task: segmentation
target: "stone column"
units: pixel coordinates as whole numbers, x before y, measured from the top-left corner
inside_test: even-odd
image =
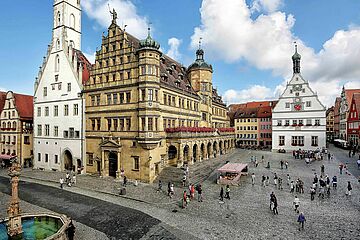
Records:
[[[208,158],[207,145],[208,144],[204,145],[204,149],[203,156],[202,156],[204,160],[207,160]]]
[[[105,153],[103,149],[101,152],[101,175],[104,176],[105,176]]]
[[[200,146],[198,143],[196,150],[196,154],[195,158],[196,156],[196,161],[202,162],[201,161],[200,153],[201,154]]]
[[[212,143],[209,150],[210,150],[208,153],[208,157],[209,159],[214,157],[213,154],[213,145]]]
[[[183,151],[182,144],[179,144],[179,146],[178,150],[179,148],[178,152],[179,150],[178,157],[177,166],[178,168],[182,167],[183,163],[183,156],[184,158],[183,153]]]
[[[194,164],[193,153],[193,146],[189,145],[188,158],[188,163],[189,165],[193,165]]]
[[[121,166],[122,168],[121,159],[120,153],[118,150],[117,155],[117,167],[116,178],[119,178],[117,179],[121,178]]]

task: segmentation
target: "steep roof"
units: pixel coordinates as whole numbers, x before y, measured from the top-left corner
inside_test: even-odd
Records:
[[[358,114],[360,114],[360,93],[356,93],[354,94],[353,95],[352,100],[352,104],[355,104],[356,110]],[[359,119],[359,115],[356,116],[358,116],[358,120]]]
[[[257,118],[258,116],[257,117],[258,112],[258,108],[240,108],[242,109],[238,109],[234,115],[234,117],[235,119],[240,118]]]
[[[15,102],[16,108],[19,114],[21,119],[32,119],[33,117],[33,96],[14,93]]]
[[[348,106],[350,106],[351,105],[351,101],[354,93],[360,93],[360,89],[345,89],[345,95]]]
[[[83,68],[82,73],[82,84],[85,84],[89,79],[90,75],[90,71],[92,67],[92,65],[89,61],[80,50],[78,50],[74,49],[74,52],[76,55],[78,63],[81,63]]]
[[[259,107],[258,110],[257,117],[261,118],[270,117],[272,116],[272,107],[270,106],[266,106],[264,107]]]
[[[341,97],[336,97],[334,108],[334,115],[339,115],[340,111],[340,109]]]
[[[327,117],[329,113],[334,112],[334,106],[331,107],[326,110],[326,115]]]
[[[3,109],[5,104],[6,96],[7,93],[6,92],[2,92],[1,90],[0,95],[0,113]]]

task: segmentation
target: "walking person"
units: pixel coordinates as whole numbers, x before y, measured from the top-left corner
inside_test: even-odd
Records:
[[[220,192],[220,201],[223,201],[224,199],[224,191],[223,187],[221,187]]]
[[[278,205],[276,196],[274,196],[273,205],[273,211],[274,215],[278,215],[278,210],[277,209]]]
[[[61,176],[59,181],[60,183],[60,188],[63,189],[64,180]]]
[[[187,178],[185,173],[183,176],[182,183],[184,188],[186,185],[186,180]]]
[[[332,178],[333,188],[336,189],[337,187],[337,176],[335,176]]]
[[[266,178],[263,174],[262,179],[262,183],[263,187],[266,187]]]
[[[194,184],[191,184],[190,196],[192,200],[193,199],[195,198],[195,188]]]
[[[171,199],[171,184],[172,183],[168,182],[168,195]]]
[[[174,194],[174,186],[171,182],[170,189],[170,197],[171,199]]]
[[[297,212],[298,214],[299,210],[298,209],[300,205],[300,201],[298,197],[296,195],[293,203],[294,204],[294,208],[295,212]]]
[[[226,185],[225,194],[225,198],[228,198],[226,199],[230,200],[230,189],[229,185]]]
[[[66,174],[66,178],[65,178],[67,185],[70,181],[70,175],[68,171]]]
[[[294,187],[294,183],[292,180],[290,183],[290,193],[293,193],[294,191],[295,185]]]
[[[280,166],[282,170],[283,168],[284,163],[282,159],[280,162]]]
[[[288,161],[286,161],[285,164],[285,169],[288,169]]]
[[[198,202],[203,202],[202,191],[202,187],[200,183],[197,187],[198,197]]]
[[[185,208],[186,207],[187,199],[187,193],[185,189],[183,193],[182,204],[182,208]]]
[[[341,163],[340,162],[339,169],[339,173],[342,174],[342,172],[344,165]]]
[[[278,186],[281,191],[283,189],[282,184],[282,178],[279,177],[278,180]]]
[[[72,182],[75,186],[76,185],[77,179],[76,180],[76,175],[74,174],[72,178]]]
[[[325,167],[323,163],[320,168],[321,168],[321,175],[324,175],[325,169]]]
[[[346,192],[347,197],[348,196],[351,196],[352,187],[350,181],[348,181]]]
[[[273,210],[274,200],[275,202],[276,197],[273,191],[270,195],[270,210]]]
[[[252,184],[253,186],[255,183],[255,174],[253,172],[251,176]]]
[[[123,181],[123,186],[126,187],[127,182],[127,178],[128,177],[124,176]]]
[[[270,181],[269,176],[266,176],[266,186],[268,186]]]
[[[276,172],[274,175],[274,183],[275,187],[277,187],[277,183],[278,179]]]
[[[291,182],[291,178],[289,174],[287,174],[287,185],[289,186]]]
[[[315,196],[316,192],[315,188],[311,187],[310,189],[311,201],[313,201]]]
[[[298,217],[298,220],[297,220],[299,223],[299,232],[301,229],[304,230],[304,223],[306,220],[304,214],[301,212]]]
[[[162,182],[160,179],[158,183],[158,187],[157,191],[160,192],[162,191]]]

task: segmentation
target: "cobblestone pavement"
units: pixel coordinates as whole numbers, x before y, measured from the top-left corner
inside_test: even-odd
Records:
[[[317,161],[307,165],[301,160],[294,160],[290,154],[273,153],[264,151],[235,150],[238,151],[228,159],[232,162],[249,163],[249,173],[256,173],[256,183],[252,187],[250,176],[242,177],[240,187],[231,187],[231,201],[227,200],[223,203],[219,202],[218,197],[220,186],[214,183],[215,172],[203,183],[204,195],[204,202],[192,201],[186,209],[179,209],[178,204],[183,189],[177,187],[175,197],[171,199],[167,197],[165,193],[156,192],[157,185],[141,184],[137,187],[131,186],[127,188],[127,196],[144,202],[135,201],[114,195],[120,183],[110,179],[103,179],[87,176],[79,176],[77,187],[65,189],[69,191],[75,192],[124,206],[139,210],[150,215],[171,227],[173,233],[176,229],[180,230],[177,236],[185,236],[184,232],[191,234],[201,239],[360,239],[360,187],[354,176],[346,174],[338,175],[338,160],[330,161]],[[320,165],[325,164],[325,173],[331,176],[338,176],[338,189],[331,192],[331,197],[310,201],[309,189],[315,172],[320,175]],[[292,179],[301,178],[304,182],[305,194],[297,194],[301,201],[300,210],[304,212],[306,218],[305,231],[298,231],[297,216],[293,209],[294,194],[289,192],[289,188],[286,184],[286,174],[290,175]],[[37,182],[51,186],[57,186],[58,173],[53,173],[37,171],[25,171],[24,175],[33,177],[30,181]],[[269,195],[273,190],[278,198],[279,208],[279,215],[274,216],[269,209]],[[256,169],[250,162],[250,155],[257,156],[258,160],[264,154],[265,162],[269,160],[271,164],[271,169],[265,168],[265,163],[260,163]],[[272,178],[275,171],[279,177],[284,179],[284,190],[277,190],[272,183]],[[346,181],[351,181],[353,188],[353,193],[351,197],[345,196]],[[265,187],[261,186],[261,175],[269,176],[271,180],[269,186]],[[280,159],[289,161],[289,169],[280,169]],[[335,156],[340,158],[342,152],[338,153],[336,149],[329,149],[336,151]],[[104,194],[100,190],[111,194]]]
[[[82,239],[97,240],[101,239],[104,240],[108,240],[109,238],[103,233],[85,225],[77,221],[73,220],[73,222],[76,228],[75,240],[84,240]],[[44,208],[35,205],[30,203],[23,200],[21,200],[20,205],[21,205],[21,209],[23,213],[54,213],[54,212]],[[10,200],[10,196],[1,192],[0,193],[0,218],[5,218],[7,215],[7,210],[8,204]]]

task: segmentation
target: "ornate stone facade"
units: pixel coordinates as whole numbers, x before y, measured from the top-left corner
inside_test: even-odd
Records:
[[[234,145],[234,134],[232,129],[228,129],[229,125],[226,106],[217,92],[212,86],[212,66],[204,62],[204,52],[201,48],[196,52],[197,57],[195,62],[187,68],[160,52],[159,45],[150,35],[144,40],[140,41],[123,30],[116,23],[116,14],[113,13],[113,20],[108,30],[107,36],[103,36],[101,49],[96,53],[96,61],[84,90],[86,123],[86,173],[101,173],[101,175],[119,177],[124,174],[129,178],[149,182],[153,181],[163,168],[169,165],[181,166],[185,163],[192,163],[229,151]]]

